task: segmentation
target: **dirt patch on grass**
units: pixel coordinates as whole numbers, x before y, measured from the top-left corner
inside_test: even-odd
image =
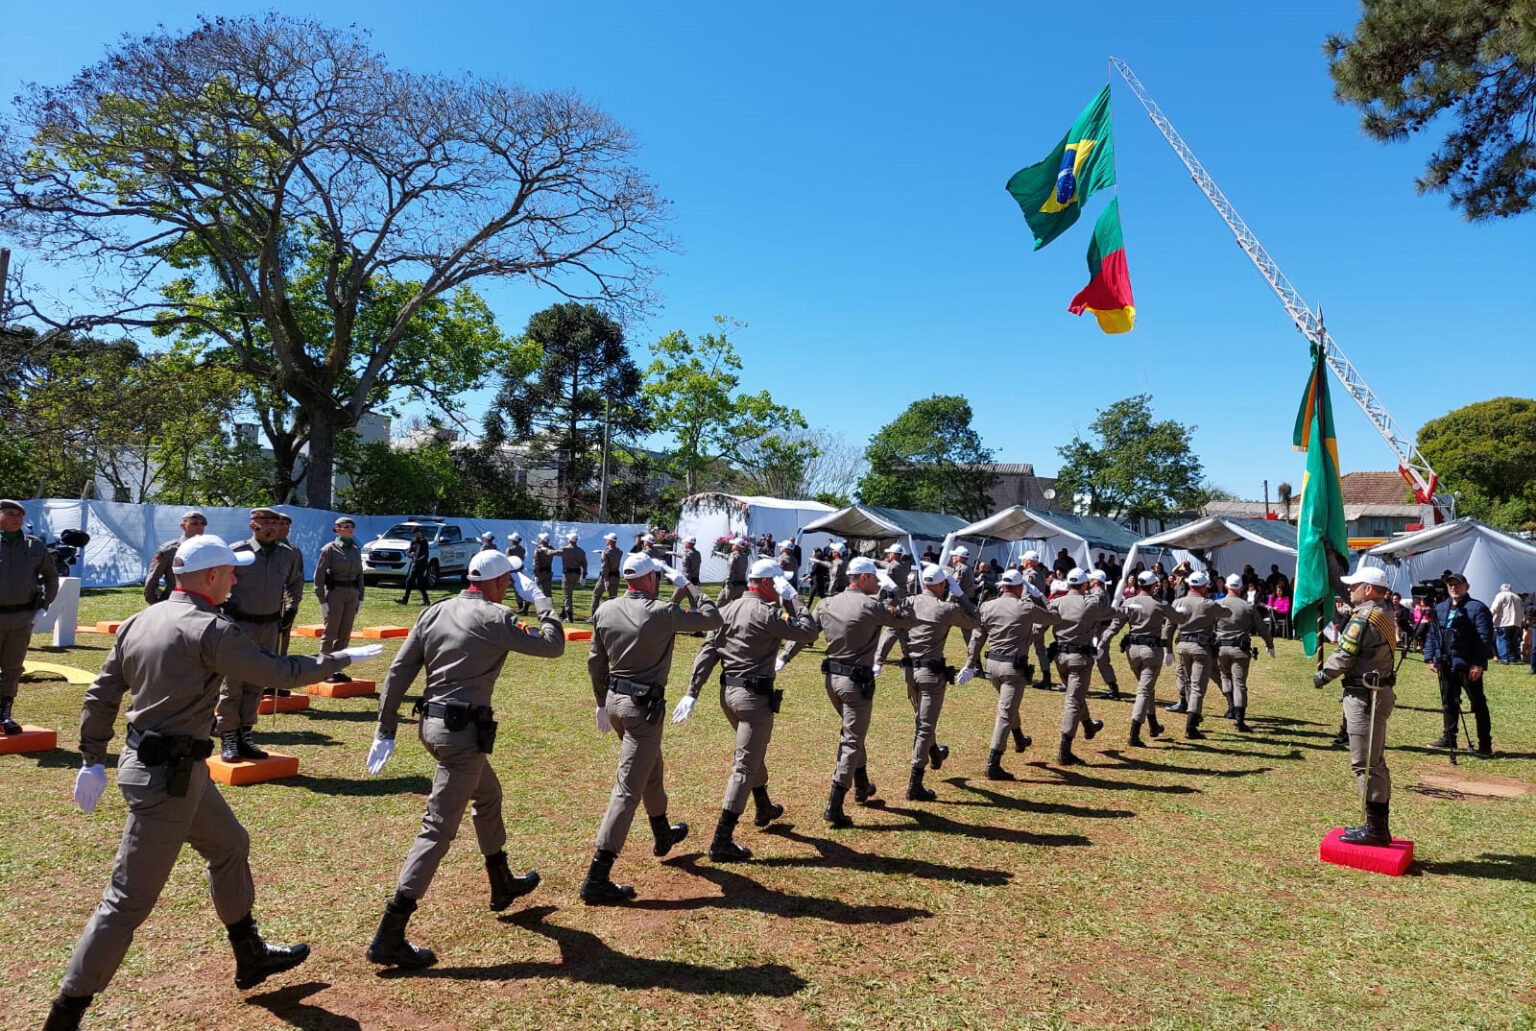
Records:
[[[1420,774],[1419,787],[1426,794],[1447,794],[1453,796],[1465,796],[1503,798],[1513,798],[1536,792],[1536,784],[1515,778],[1487,775],[1473,777],[1454,774]]]

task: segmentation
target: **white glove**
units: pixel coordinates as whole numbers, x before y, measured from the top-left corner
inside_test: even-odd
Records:
[[[871,670],[872,676],[878,677],[882,670],[882,664],[878,663],[872,664]]]
[[[672,724],[680,724],[689,718],[696,702],[695,698],[689,694],[684,694],[675,708],[672,719]]]
[[[536,614],[542,617],[552,612],[554,607],[552,600],[545,596],[536,589],[533,601]]]
[[[543,595],[536,582],[526,574],[519,572],[515,578],[516,594],[525,601],[532,601]]]
[[[784,600],[787,600],[798,596],[798,592],[788,579],[783,577],[779,577],[775,579],[775,584],[779,597]]]
[[[600,733],[605,734],[610,733],[612,729],[610,718],[604,706],[597,706],[595,714],[596,726]]]
[[[974,678],[976,671],[968,665],[958,672],[955,683],[958,686],[964,685]]]
[[[876,574],[878,583],[882,589],[893,592],[897,592],[898,586],[892,577],[885,570],[878,570]]]
[[[1273,645],[1268,645],[1266,649],[1267,656],[1272,659],[1276,658],[1276,651]]]
[[[36,609],[31,625],[35,626],[45,618],[47,611],[47,607]]]
[[[685,573],[663,563],[660,566],[661,573],[677,588],[687,590],[691,585]]]
[[[951,574],[947,578],[949,596],[954,597],[961,597],[962,593],[961,589],[955,577]]]
[[[775,658],[775,673],[781,672],[788,665],[782,655]]]
[[[1164,665],[1166,667],[1174,666],[1176,659],[1174,652],[1170,650],[1165,650]]]
[[[93,813],[108,784],[103,764],[83,765],[77,776],[73,791],[73,799],[86,814]]]
[[[377,657],[382,654],[383,648],[382,643],[349,647],[332,654],[337,656],[346,655],[353,663],[362,659]]]
[[[392,755],[395,745],[394,739],[388,739],[376,738],[371,745],[366,762],[367,773],[371,776],[379,774]]]

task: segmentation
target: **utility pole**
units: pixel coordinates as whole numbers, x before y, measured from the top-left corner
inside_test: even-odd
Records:
[[[1269,499],[1269,488],[1267,478],[1263,482],[1265,517],[1267,520],[1271,515]]]

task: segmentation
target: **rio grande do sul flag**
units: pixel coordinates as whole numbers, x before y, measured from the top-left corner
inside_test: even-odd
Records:
[[[1068,311],[1079,316],[1085,311],[1093,313],[1104,333],[1122,333],[1133,329],[1135,317],[1134,301],[1129,277],[1118,209],[1118,198],[1113,198],[1098,217],[1087,254],[1090,282],[1072,299]]]
[[[1074,224],[1081,213],[1082,203],[1098,191],[1115,183],[1110,107],[1110,88],[1107,83],[1094,100],[1078,117],[1067,134],[1046,159],[1016,172],[1005,186],[1019,205],[1033,233],[1037,251]]]
[[[1297,416],[1292,444],[1307,453],[1298,520],[1297,569],[1294,581],[1293,624],[1308,656],[1315,654],[1322,625],[1337,616],[1335,578],[1347,568],[1348,546],[1336,441],[1328,389],[1328,371],[1321,346],[1313,344],[1314,366]]]

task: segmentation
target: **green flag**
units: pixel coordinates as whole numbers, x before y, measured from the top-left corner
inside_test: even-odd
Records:
[[[1110,88],[1107,84],[1094,100],[1078,117],[1067,134],[1046,159],[1015,173],[1005,186],[1021,208],[1034,234],[1036,250],[1044,246],[1071,226],[1081,214],[1082,203],[1099,190],[1115,184],[1110,108]]]
[[[1309,657],[1317,651],[1320,628],[1337,615],[1334,579],[1347,568],[1348,548],[1335,434],[1328,391],[1328,372],[1321,347],[1313,344],[1314,366],[1298,413],[1292,444],[1307,452],[1306,470],[1303,481],[1298,522],[1297,565],[1292,603],[1294,627]]]

